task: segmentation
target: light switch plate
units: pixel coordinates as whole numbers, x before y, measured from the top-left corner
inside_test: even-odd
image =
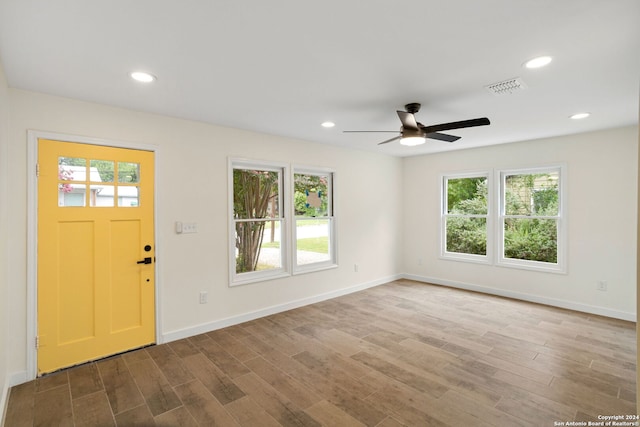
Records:
[[[183,234],[190,233],[197,233],[197,223],[190,223],[184,222],[186,223],[182,223],[182,232]]]

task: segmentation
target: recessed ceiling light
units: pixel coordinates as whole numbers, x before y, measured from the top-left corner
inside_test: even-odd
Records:
[[[576,113],[569,117],[572,119],[577,120],[584,119],[590,116],[590,113],[586,112],[581,112],[583,113]]]
[[[154,75],[144,72],[137,71],[135,72],[130,73],[131,78],[139,82],[148,83],[155,81],[157,79]]]
[[[552,61],[552,57],[548,56],[541,56],[532,59],[524,63],[524,67],[530,69],[534,69],[543,67],[547,65]]]
[[[322,123],[321,126],[327,128],[331,128],[335,126],[335,123],[330,121],[326,121]]]

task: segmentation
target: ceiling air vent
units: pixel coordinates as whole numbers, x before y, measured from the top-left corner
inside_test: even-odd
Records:
[[[520,77],[509,79],[486,86],[485,87],[486,90],[495,95],[499,95],[512,94],[515,92],[519,92],[527,87]]]

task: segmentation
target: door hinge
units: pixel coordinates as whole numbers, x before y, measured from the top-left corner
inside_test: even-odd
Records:
[[[36,177],[39,177],[39,163],[36,163]]]
[[[39,336],[36,336],[35,339],[35,348],[38,349],[39,349]]]

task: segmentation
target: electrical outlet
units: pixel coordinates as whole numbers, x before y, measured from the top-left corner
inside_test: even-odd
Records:
[[[358,264],[354,264],[354,272],[358,272],[359,271],[359,267]]]
[[[608,289],[608,285],[607,281],[598,281],[597,284],[597,290],[602,291],[607,291]]]
[[[204,291],[201,291],[199,294],[199,303],[202,304],[206,304],[208,301],[208,292]]]

